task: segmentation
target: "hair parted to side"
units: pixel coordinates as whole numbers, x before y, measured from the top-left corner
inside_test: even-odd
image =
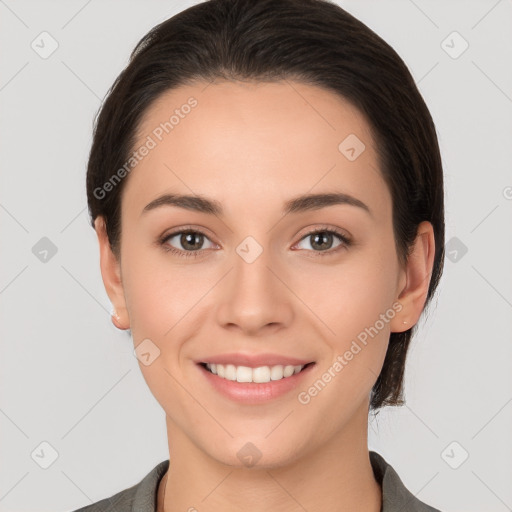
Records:
[[[186,9],[151,29],[139,42],[131,54],[130,61],[109,90],[96,118],[87,171],[87,194],[91,225],[98,216],[104,217],[110,245],[116,257],[120,256],[121,221],[120,217],[122,192],[128,175],[106,194],[95,193],[124,165],[133,149],[142,117],[155,100],[168,90],[199,81],[225,80],[267,82],[290,80],[321,87],[339,95],[359,109],[369,124],[378,153],[381,173],[391,193],[393,204],[393,225],[397,255],[402,266],[406,262],[419,225],[424,220],[432,222],[435,238],[435,257],[425,308],[429,304],[440,280],[444,259],[444,193],[442,164],[435,127],[428,109],[405,63],[389,45],[364,24],[337,5],[326,0],[209,0]],[[369,407],[375,411],[385,405],[402,405],[404,372],[407,351],[416,326],[404,332],[391,334],[383,368],[372,390]]]

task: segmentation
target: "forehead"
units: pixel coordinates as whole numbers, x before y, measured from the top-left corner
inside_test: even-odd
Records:
[[[228,201],[256,196],[268,198],[275,195],[281,203],[288,197],[311,191],[334,189],[363,197],[365,202],[382,203],[386,187],[380,174],[377,156],[369,125],[360,111],[340,96],[320,87],[289,81],[266,83],[221,81],[211,83],[199,82],[167,91],[157,98],[145,113],[138,130],[135,150],[145,144],[152,147],[131,172],[123,196],[130,196],[130,203],[142,208],[157,195],[163,192],[197,193]]]

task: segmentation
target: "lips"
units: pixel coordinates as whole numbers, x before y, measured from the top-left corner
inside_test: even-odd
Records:
[[[280,369],[281,374],[270,375],[270,381],[268,373],[269,366],[265,365],[261,366],[256,360],[265,362],[274,361],[280,362],[284,361],[293,362],[302,360],[280,356],[275,360],[267,354],[265,358],[249,358],[249,364],[254,365],[243,368],[243,365],[237,365],[218,363],[210,363],[216,366],[216,370],[223,369],[224,376],[214,373],[207,368],[207,363],[197,362],[197,366],[206,383],[221,395],[233,401],[246,405],[252,405],[263,404],[291,393],[311,374],[316,363],[312,362],[307,363],[301,370],[288,376],[284,376],[284,368],[294,370],[296,365],[276,365],[272,365],[272,369]],[[217,360],[229,359],[233,361],[248,361],[247,357],[230,357],[223,355],[204,359]],[[236,380],[232,380],[234,376],[232,371],[236,370]],[[247,379],[248,373],[252,374],[251,379]],[[237,379],[241,369],[240,380]],[[272,380],[273,375],[278,380]],[[299,363],[298,368],[302,367]]]

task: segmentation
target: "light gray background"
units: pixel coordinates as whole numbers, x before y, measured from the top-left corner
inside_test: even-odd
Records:
[[[104,498],[136,483],[160,461],[168,458],[164,414],[144,382],[128,336],[111,325],[111,307],[100,277],[97,238],[88,223],[85,189],[85,166],[91,140],[92,120],[109,86],[125,65],[136,42],[153,26],[195,2],[75,0],[55,1],[0,0],[0,133],[1,147],[0,218],[2,231],[0,277],[1,344],[0,371],[1,398],[0,511],[68,511]],[[392,463],[407,487],[421,499],[445,511],[512,511],[512,358],[511,327],[512,99],[512,1],[350,0],[340,4],[389,42],[407,63],[429,107],[437,127],[445,169],[447,242],[455,237],[469,249],[454,262],[447,258],[441,286],[410,352],[406,376],[406,407],[385,409],[369,426],[370,446]],[[42,59],[30,46],[42,31],[48,31],[60,46],[48,59]],[[459,58],[452,58],[441,44],[455,30],[470,44]],[[58,252],[44,264],[31,250],[42,237],[49,237]],[[59,456],[46,470],[39,466],[53,449]],[[447,39],[452,53],[461,49],[462,40]],[[457,470],[450,467],[461,462],[465,450],[470,456]]]

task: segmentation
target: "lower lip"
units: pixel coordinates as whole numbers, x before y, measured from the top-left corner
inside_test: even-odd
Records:
[[[266,402],[284,395],[297,387],[315,365],[314,362],[300,372],[289,377],[278,380],[265,383],[242,383],[222,378],[217,375],[212,373],[200,364],[198,365],[200,370],[212,386],[223,395],[237,402],[248,404],[256,404]]]

